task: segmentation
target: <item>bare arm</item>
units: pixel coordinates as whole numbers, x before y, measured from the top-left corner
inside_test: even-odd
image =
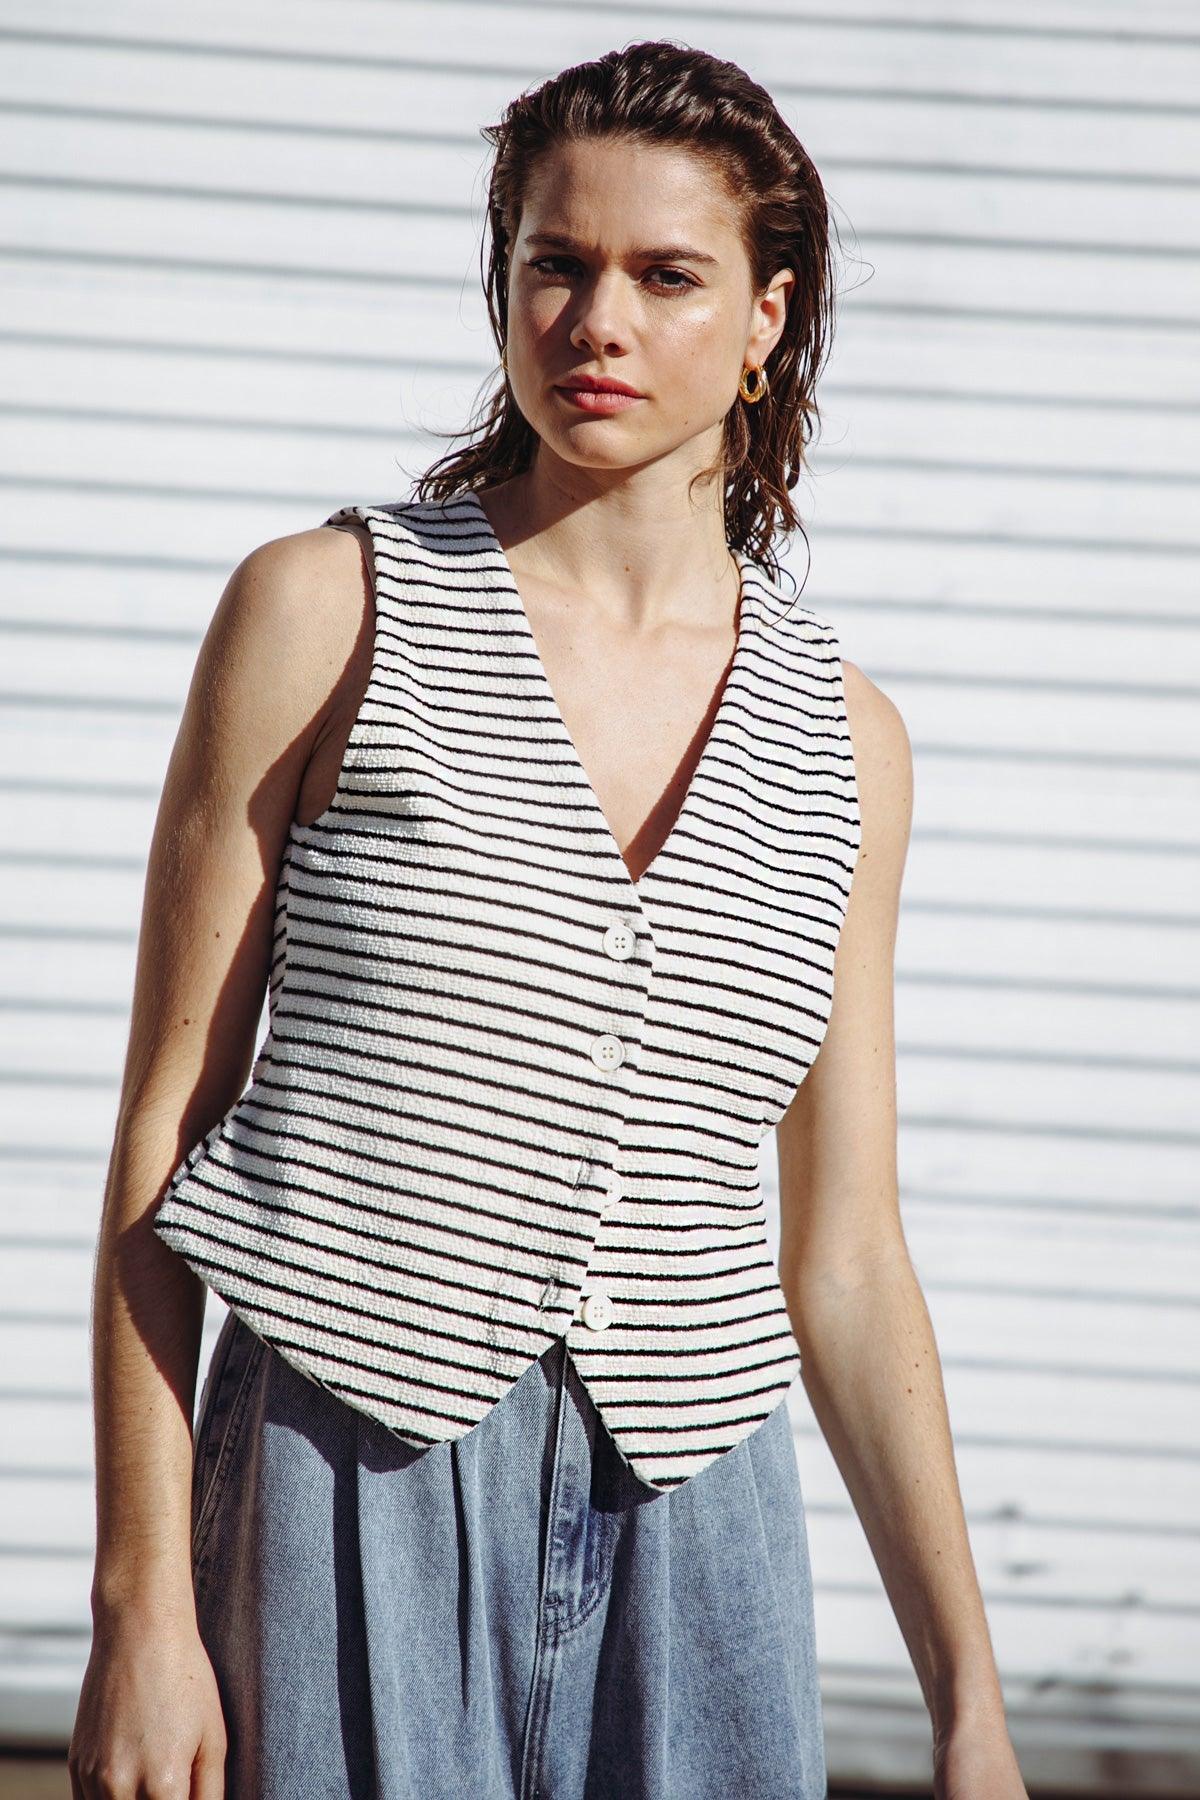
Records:
[[[894,705],[853,664],[846,664],[846,690],[862,813],[862,842],[837,955],[833,1007],[823,1047],[778,1128],[781,1212],[780,1276],[802,1357],[805,1388],[863,1525],[930,1711],[939,1757],[968,1720],[974,1746],[987,1739],[991,1761],[969,1791],[975,1800],[1024,1795],[1008,1742],[1000,1685],[964,1518],[936,1340],[904,1237],[898,1199],[893,991],[896,926],[912,809],[912,762],[906,729]]]
[[[275,881],[306,767],[327,715],[332,689],[316,584],[345,579],[355,550],[343,534],[319,530],[273,541],[250,554],[231,577],[202,645],[166,777],[148,859],[127,1054],[105,1195],[95,1274],[93,1357],[98,1512],[94,1602],[102,1606],[138,1593],[178,1597],[190,1591],[191,1424],[204,1296],[203,1283],[151,1230],[155,1204],[179,1159],[242,1092],[252,1060],[269,967]]]
[[[130,1646],[155,1634],[196,1633],[191,1563],[192,1422],[205,1288],[187,1264],[153,1233],[153,1214],[167,1180],[185,1153],[239,1096],[251,1066],[269,971],[276,877],[292,818],[315,816],[329,800],[368,665],[374,613],[363,556],[347,532],[319,528],[266,543],[246,557],[230,578],[201,647],[163,788],[146,871],[128,1044],[94,1268],[92,1348],[97,1526],[92,1598],[93,1648],[73,1740],[75,1791],[88,1793],[112,1747],[115,1713],[133,1717],[132,1742],[163,1692],[147,1695],[146,1681],[169,1682],[165,1672],[125,1676]]]

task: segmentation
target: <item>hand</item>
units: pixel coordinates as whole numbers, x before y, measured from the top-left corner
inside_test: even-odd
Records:
[[[1029,1800],[1006,1726],[989,1722],[985,1725],[964,1723],[950,1730],[944,1740],[934,1745],[934,1800]]]
[[[223,1800],[227,1737],[216,1678],[192,1616],[147,1618],[130,1612],[94,1630],[68,1755],[72,1800],[98,1800],[111,1794],[193,1796],[193,1800]]]

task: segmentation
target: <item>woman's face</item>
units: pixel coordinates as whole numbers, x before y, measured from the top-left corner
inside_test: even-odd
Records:
[[[686,445],[688,467],[700,468],[719,452],[721,423],[736,397],[743,366],[763,363],[781,333],[793,274],[784,270],[761,299],[752,294],[749,264],[723,186],[703,160],[675,147],[592,140],[552,146],[535,167],[510,257],[507,351],[508,377],[519,408],[548,451],[571,464],[616,472],[670,455]],[[560,385],[581,374],[626,382],[640,397],[614,410],[597,410],[574,400]]]

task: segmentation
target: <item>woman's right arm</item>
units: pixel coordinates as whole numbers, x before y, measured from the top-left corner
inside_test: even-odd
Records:
[[[189,1792],[188,1772],[199,1751],[196,1793],[222,1793],[224,1741],[214,1679],[197,1634],[191,1564],[192,1425],[205,1288],[186,1262],[153,1233],[153,1215],[166,1183],[186,1152],[240,1095],[251,1069],[270,966],[275,884],[290,825],[316,764],[331,761],[331,788],[368,626],[362,556],[346,532],[319,527],[259,546],[233,572],[201,646],[164,784],[146,869],[129,1035],[94,1269],[92,1355],[96,1485],[96,1553],[92,1590],[93,1642],[68,1758],[74,1794]]]

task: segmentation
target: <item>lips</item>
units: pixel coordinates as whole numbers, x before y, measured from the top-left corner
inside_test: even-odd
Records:
[[[571,390],[602,394],[609,393],[635,398],[642,397],[637,390],[628,385],[615,380],[576,377],[557,385]]]
[[[591,415],[595,417],[613,417],[640,404],[643,396],[619,390],[572,385],[563,385],[556,389],[565,404],[581,415]]]

